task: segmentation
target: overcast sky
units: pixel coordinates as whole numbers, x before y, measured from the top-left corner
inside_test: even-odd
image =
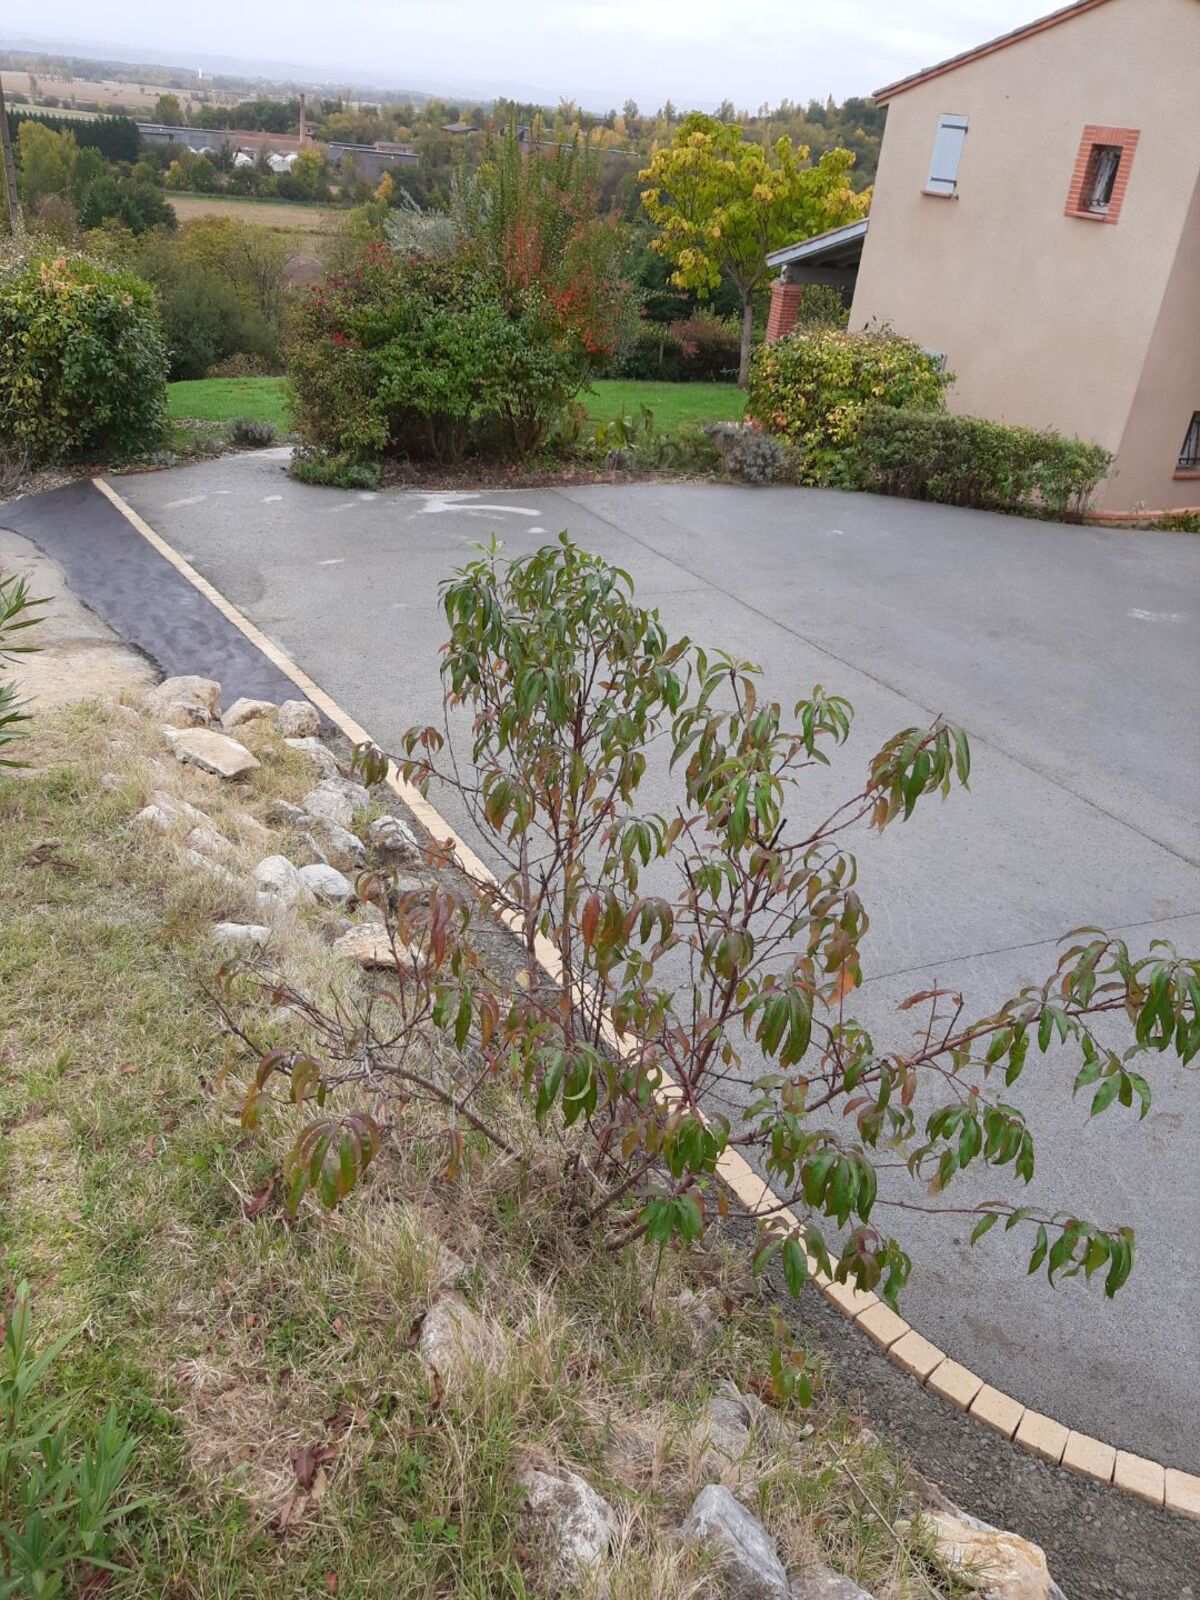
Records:
[[[847,0],[593,0],[259,0],[202,0],[196,5],[166,4],[159,0],[49,0],[38,8],[8,7],[9,29],[0,24],[0,44],[7,43],[17,22],[47,37],[139,46],[143,56],[159,50],[173,62],[201,52],[249,61],[294,62],[332,76],[348,72],[416,87],[512,91],[521,86],[602,109],[632,96],[647,110],[670,98],[680,107],[715,104],[725,97],[751,109],[766,101],[860,94],[1052,10],[1054,0]]]

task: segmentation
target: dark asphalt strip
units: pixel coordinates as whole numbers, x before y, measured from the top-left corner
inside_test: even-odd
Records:
[[[297,686],[285,675],[135,529],[90,481],[78,481],[57,489],[0,506],[0,526],[27,539],[60,566],[74,595],[122,638],[156,663],[166,676],[197,674],[221,682],[224,706],[241,696],[280,702],[299,697]]]

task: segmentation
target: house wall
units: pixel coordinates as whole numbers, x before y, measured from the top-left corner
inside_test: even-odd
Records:
[[[914,86],[891,101],[850,325],[882,321],[944,355],[956,379],[949,398],[952,409],[1005,421],[1058,428],[1118,450],[1124,438],[1196,184],[1200,141],[1200,98],[1194,64],[1200,57],[1200,0],[1109,0],[1064,22]],[[1092,123],[1140,131],[1117,224],[1063,214],[1084,128]],[[923,194],[940,114],[963,114],[970,120],[953,198]],[[1122,462],[1121,476],[1106,485],[1101,501],[1114,507],[1134,481]],[[1183,429],[1172,425],[1159,450],[1170,478]]]
[[[1139,504],[1151,509],[1200,506],[1200,472],[1184,478],[1174,475],[1178,454],[1193,413],[1200,410],[1200,180],[1194,189],[1190,210],[1119,451],[1117,476],[1110,482],[1108,498],[1115,509]]]

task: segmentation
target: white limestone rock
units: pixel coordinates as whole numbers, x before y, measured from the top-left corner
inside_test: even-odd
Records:
[[[418,956],[411,948],[398,941],[394,951],[386,927],[380,922],[368,922],[354,927],[336,940],[332,946],[332,953],[339,958],[352,961],[364,968],[396,969],[398,958],[401,965],[406,967]]]
[[[1017,1534],[1000,1530],[961,1512],[929,1511],[923,1514],[924,1525],[933,1531],[937,1552],[949,1565],[966,1569],[959,1576],[983,1600],[1061,1600],[1061,1594],[1049,1572],[1045,1554],[1041,1547]]]
[[[315,842],[316,852],[339,871],[356,871],[367,865],[367,851],[362,841],[345,827],[331,820],[321,817],[310,817],[311,825],[308,836]]]
[[[169,677],[145,694],[142,703],[146,711],[157,720],[179,728],[206,727],[218,718],[220,703],[220,684],[213,680],[193,675]]]
[[[263,700],[240,697],[222,713],[220,720],[223,728],[232,729],[251,721],[273,716],[278,708],[275,703]]]
[[[213,942],[222,953],[231,955],[244,953],[263,948],[269,940],[271,929],[266,925],[223,922],[214,925],[212,932]]]
[[[187,826],[191,828],[200,827],[213,828],[212,819],[205,813],[188,802],[161,789],[153,790],[150,803],[135,816],[135,822],[168,831]]]
[[[414,860],[419,854],[418,842],[410,827],[399,818],[388,815],[375,819],[368,828],[368,839],[371,844],[383,852]]]
[[[299,876],[317,898],[330,903],[343,903],[354,896],[353,884],[339,871],[323,862],[299,867]]]
[[[773,1541],[761,1523],[722,1484],[704,1487],[697,1497],[680,1531],[681,1537],[695,1544],[712,1556],[720,1570],[729,1600],[790,1600],[791,1590],[786,1570],[779,1558]]]
[[[196,766],[204,771],[228,781],[243,778],[259,766],[257,759],[241,744],[229,736],[209,728],[194,727],[171,731],[168,739],[179,762]]]
[[[324,777],[336,777],[340,775],[340,770],[334,755],[320,739],[314,736],[292,738],[284,738],[285,745],[307,756],[314,764]]]
[[[320,734],[320,718],[315,708],[308,701],[290,700],[280,705],[275,716],[274,727],[285,739],[315,737]]]
[[[423,1318],[417,1344],[418,1353],[448,1391],[461,1387],[474,1367],[487,1358],[499,1339],[498,1331],[488,1326],[458,1294],[449,1293],[436,1300]]]
[[[353,823],[353,808],[350,802],[335,785],[334,780],[325,780],[305,796],[301,802],[301,808],[310,819],[321,819],[348,830]]]
[[[568,1585],[606,1558],[618,1534],[617,1522],[611,1506],[579,1475],[562,1466],[549,1473],[527,1466],[518,1476],[527,1496],[527,1517],[536,1527],[552,1554],[552,1564],[557,1578]]]
[[[293,863],[282,855],[273,855],[258,863],[254,871],[258,903],[262,910],[278,917],[296,904],[312,901],[312,892]]]
[[[232,848],[229,841],[214,828],[201,825],[192,828],[185,838],[185,846],[191,850],[214,860],[221,860],[229,855]]]

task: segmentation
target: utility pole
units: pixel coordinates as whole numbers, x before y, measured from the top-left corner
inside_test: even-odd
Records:
[[[0,78],[0,152],[3,162],[4,184],[11,232],[16,238],[24,235],[24,221],[19,204],[9,128],[3,93],[2,78]]]

